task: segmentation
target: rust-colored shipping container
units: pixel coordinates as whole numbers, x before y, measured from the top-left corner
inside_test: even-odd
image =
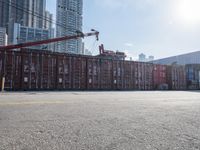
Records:
[[[4,58],[3,60],[4,56],[4,51],[0,51],[0,91],[2,88],[2,82],[4,74]]]
[[[71,62],[72,68],[72,89],[79,90],[85,90],[87,86],[86,81],[87,80],[86,75],[87,77],[86,68],[86,63],[87,59],[84,57],[77,56],[73,56],[72,59],[72,64]]]
[[[39,74],[40,78],[40,83],[39,81],[40,85],[40,89],[47,90],[56,89],[57,69],[56,70],[57,66],[57,62],[56,64],[57,59],[56,55],[51,53],[45,52],[47,53],[41,53],[40,56],[40,70]]]
[[[186,90],[186,77],[185,66],[180,65],[176,65],[174,64],[170,66],[167,66],[167,82],[169,86],[169,89],[172,90]]]
[[[112,65],[112,60],[110,59],[105,59],[101,58],[99,62],[100,64],[100,89],[103,90],[111,90],[113,89],[112,84],[113,86],[113,81],[112,72],[113,74]]]
[[[156,90],[166,90],[168,89],[167,80],[166,73],[167,75],[167,67],[166,65],[154,64],[153,69],[153,88]]]
[[[124,83],[124,61],[114,60],[112,62],[112,72],[113,70],[112,75],[112,89],[116,90],[120,90],[123,89]]]
[[[41,88],[39,88],[40,74],[40,54],[36,52],[21,51],[21,60],[22,58],[21,64],[22,68],[21,83],[21,89],[26,90],[37,90]]]
[[[123,68],[124,72],[124,76],[122,80],[123,80],[123,85],[124,85],[122,89],[127,90],[134,90],[135,88],[135,77],[134,70],[135,72],[134,67],[134,63],[130,61],[124,61],[124,70]]]
[[[62,90],[72,89],[72,80],[71,80],[73,76],[72,75],[72,66],[71,68],[72,61],[72,57],[64,55],[65,54],[58,54],[57,57],[57,82],[56,80],[57,89]]]
[[[135,69],[135,89],[138,90],[152,90],[153,88],[153,64],[149,63],[140,62],[136,62],[134,63]]]
[[[16,90],[21,89],[21,56],[20,52],[8,51],[6,52],[2,52],[4,53],[3,58],[4,63],[5,63],[3,68],[4,72],[5,80],[5,84],[4,86],[5,90]]]
[[[87,71],[87,78],[86,82],[87,82],[86,84],[88,85],[86,85],[88,90],[96,90],[100,89],[100,80],[101,82],[100,77],[100,62],[99,58],[95,58],[89,57],[87,59],[87,69],[86,67]]]
[[[150,63],[128,61],[122,60],[115,60],[106,58],[59,53],[54,53],[46,51],[23,49],[20,51],[0,51],[0,87],[2,84],[2,79],[5,75],[5,90],[147,90],[160,89],[160,85],[168,85],[169,89],[176,90],[182,90],[186,89],[186,73],[185,66],[171,65],[172,66],[154,65]],[[194,75],[200,76],[199,72]]]

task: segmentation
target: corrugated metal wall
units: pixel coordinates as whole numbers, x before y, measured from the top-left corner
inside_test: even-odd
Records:
[[[43,51],[22,49],[21,51],[0,51],[0,87],[2,84],[2,78],[5,77],[5,90],[153,90],[158,89],[159,85],[165,84],[168,85],[169,89],[176,90],[186,90],[186,73],[188,80],[191,73],[190,71],[186,72],[185,66],[172,65],[168,66],[164,65],[156,65],[149,63],[128,61],[107,59],[99,57],[73,55]],[[197,70],[192,76],[198,77],[197,81],[199,81],[199,72]],[[192,89],[199,88],[199,84]]]

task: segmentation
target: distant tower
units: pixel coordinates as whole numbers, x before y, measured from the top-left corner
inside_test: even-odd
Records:
[[[146,55],[142,53],[139,55],[139,61],[144,62],[146,61]]]
[[[44,26],[43,21],[45,13],[46,5],[46,0],[0,0],[0,27],[5,27],[7,30],[8,38],[9,40],[8,41],[9,43],[13,43],[12,38],[9,37],[13,37],[14,28],[14,24],[17,23],[23,26],[31,27],[36,28],[43,28]]]
[[[147,61],[153,61],[154,60],[154,56],[149,56],[149,60]]]
[[[57,28],[56,32],[57,37],[65,36],[68,35],[72,35],[76,34],[77,31],[82,31],[82,18],[83,0],[57,0]],[[80,54],[81,53],[82,41],[81,39],[74,39],[76,40],[72,40],[61,42],[58,43],[58,51],[61,52],[69,53]]]

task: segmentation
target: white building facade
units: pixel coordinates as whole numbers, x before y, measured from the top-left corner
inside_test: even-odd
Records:
[[[52,38],[51,35],[52,37],[51,33],[51,29],[47,30],[48,29],[37,28],[22,26],[19,24],[15,23],[14,25],[14,29],[13,40],[14,44],[24,43],[26,42],[37,41],[44,40]],[[40,49],[49,50],[53,50],[51,46],[49,45],[43,45],[39,46],[35,46],[31,48]]]
[[[0,46],[3,46],[7,45],[7,39],[6,28],[0,27]]]
[[[73,35],[77,34],[77,31],[82,31],[82,23],[83,5],[83,0],[57,0],[57,17],[56,36],[59,37]],[[59,42],[57,47],[57,51],[60,52],[68,53],[81,54],[82,40],[80,39],[75,39],[73,40],[66,41],[62,42]]]

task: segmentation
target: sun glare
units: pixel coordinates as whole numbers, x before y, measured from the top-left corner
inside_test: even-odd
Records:
[[[186,23],[191,24],[199,24],[200,22],[200,0],[180,0],[179,2],[177,12],[178,10],[179,19],[180,19]]]

